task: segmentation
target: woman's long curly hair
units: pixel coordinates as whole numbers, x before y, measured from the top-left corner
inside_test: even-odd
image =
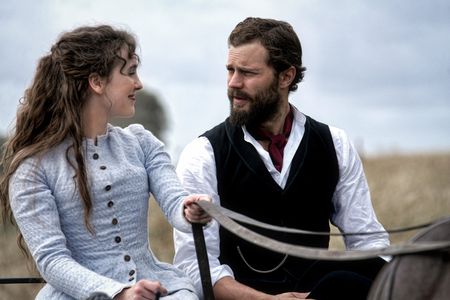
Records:
[[[0,199],[3,223],[9,219],[14,225],[14,220],[9,201],[9,182],[11,177],[22,162],[26,159],[33,156],[39,157],[66,139],[70,139],[71,143],[66,152],[66,158],[75,171],[74,180],[82,200],[84,209],[84,221],[87,228],[90,232],[94,232],[89,220],[92,205],[92,201],[88,184],[82,145],[83,137],[83,126],[82,111],[89,93],[89,75],[96,74],[103,78],[109,78],[113,67],[121,63],[125,66],[126,62],[119,54],[122,48],[126,47],[130,58],[135,56],[136,44],[134,36],[127,31],[115,29],[107,25],[85,26],[62,34],[57,42],[51,47],[51,51],[39,60],[35,75],[31,85],[26,91],[19,105],[16,120],[15,128],[5,144],[1,163],[3,170],[0,179]],[[20,245],[23,245],[21,235],[19,235]]]

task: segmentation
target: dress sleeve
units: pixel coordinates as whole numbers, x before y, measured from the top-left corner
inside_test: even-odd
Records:
[[[37,160],[26,159],[19,167],[11,178],[9,186],[10,203],[16,222],[33,257],[40,273],[46,282],[58,290],[77,299],[86,299],[92,292],[104,292],[112,298],[124,288],[129,286],[98,274],[84,267],[72,258],[71,252],[66,245],[66,238],[61,229],[58,209],[52,192],[47,183],[45,174]]]
[[[169,155],[164,148],[164,144],[154,136],[151,132],[147,130],[141,125],[135,124],[126,127],[138,138],[144,157],[144,166],[147,172],[150,191],[166,217],[173,227],[185,232],[192,232],[191,224],[184,218],[183,205],[183,200],[188,194],[181,184],[177,176]]]
[[[198,193],[211,195],[213,203],[220,204],[220,200],[217,190],[217,182],[214,155],[211,145],[206,137],[200,137],[192,142],[185,148],[180,157],[177,167],[177,173],[183,185],[189,193]],[[190,277],[193,280],[197,294],[202,295],[202,288],[193,238],[192,234],[187,234],[174,229],[175,256],[174,259],[174,265],[184,270]],[[204,234],[207,250],[210,268],[212,282],[213,286],[220,279],[226,276],[233,276],[231,268],[227,265],[222,265],[218,258],[220,254],[219,224],[213,220],[209,225],[204,228]]]
[[[335,192],[332,200],[334,211],[331,217],[332,223],[339,228],[340,232],[363,232],[384,231],[384,229],[377,219],[372,204],[368,186],[361,161],[355,148],[344,131],[330,126],[339,166],[339,178]],[[389,238],[387,233],[380,234],[355,236],[346,236],[344,240],[347,249],[360,249],[381,248],[389,246]]]

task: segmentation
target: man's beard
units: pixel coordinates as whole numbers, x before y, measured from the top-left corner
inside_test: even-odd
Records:
[[[231,124],[239,126],[245,125],[248,127],[256,126],[272,119],[278,111],[280,103],[280,96],[278,90],[278,80],[274,79],[271,85],[267,89],[257,92],[254,97],[250,97],[247,93],[230,88],[228,90],[228,97],[230,101],[230,120]],[[233,97],[243,98],[249,100],[249,107],[247,111],[236,109],[233,108]]]

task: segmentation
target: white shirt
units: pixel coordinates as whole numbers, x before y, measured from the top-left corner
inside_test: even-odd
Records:
[[[355,232],[384,231],[383,226],[378,222],[372,206],[367,181],[365,177],[361,161],[356,150],[344,131],[330,126],[330,130],[336,152],[339,168],[339,179],[332,199],[333,209],[330,222],[344,232]],[[189,193],[211,194],[213,203],[220,204],[220,200],[217,189],[216,167],[213,149],[207,137],[199,137],[186,146],[180,157],[177,168],[177,173],[182,183]],[[268,152],[248,132],[243,126],[244,140],[254,146],[275,182],[283,189],[286,185],[293,158],[299,146],[305,130],[306,116],[292,106],[294,110],[294,120],[289,138],[284,150],[282,171],[280,172],[275,168]],[[175,251],[174,264],[185,271],[193,280],[198,293],[202,293],[201,282],[192,234],[188,234],[174,230]],[[215,220],[211,225],[206,227],[204,231],[213,286],[220,278],[234,275],[229,265],[222,265],[219,261],[220,250],[219,225]],[[346,236],[344,240],[347,249],[359,249],[380,248],[389,246],[388,234],[375,235]]]

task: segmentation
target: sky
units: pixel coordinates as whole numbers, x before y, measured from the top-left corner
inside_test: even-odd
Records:
[[[280,0],[276,1],[262,0],[162,0],[94,1],[88,0],[68,1],[59,0],[23,1],[2,1],[0,8],[0,109],[0,135],[11,130],[18,102],[32,79],[38,59],[47,53],[61,32],[83,25],[108,24],[131,31],[137,36],[142,64],[138,72],[145,87],[159,97],[167,112],[170,125],[165,135],[167,149],[175,160],[185,145],[208,129],[224,120],[229,115],[229,104],[226,94],[227,37],[236,24],[249,16],[272,18],[289,22],[300,37],[303,50],[303,62],[307,69],[304,80],[297,91],[290,94],[290,101],[301,111],[317,120],[345,130],[362,154],[373,155],[450,151],[450,2],[446,0],[380,0],[376,1],[364,0]]]

